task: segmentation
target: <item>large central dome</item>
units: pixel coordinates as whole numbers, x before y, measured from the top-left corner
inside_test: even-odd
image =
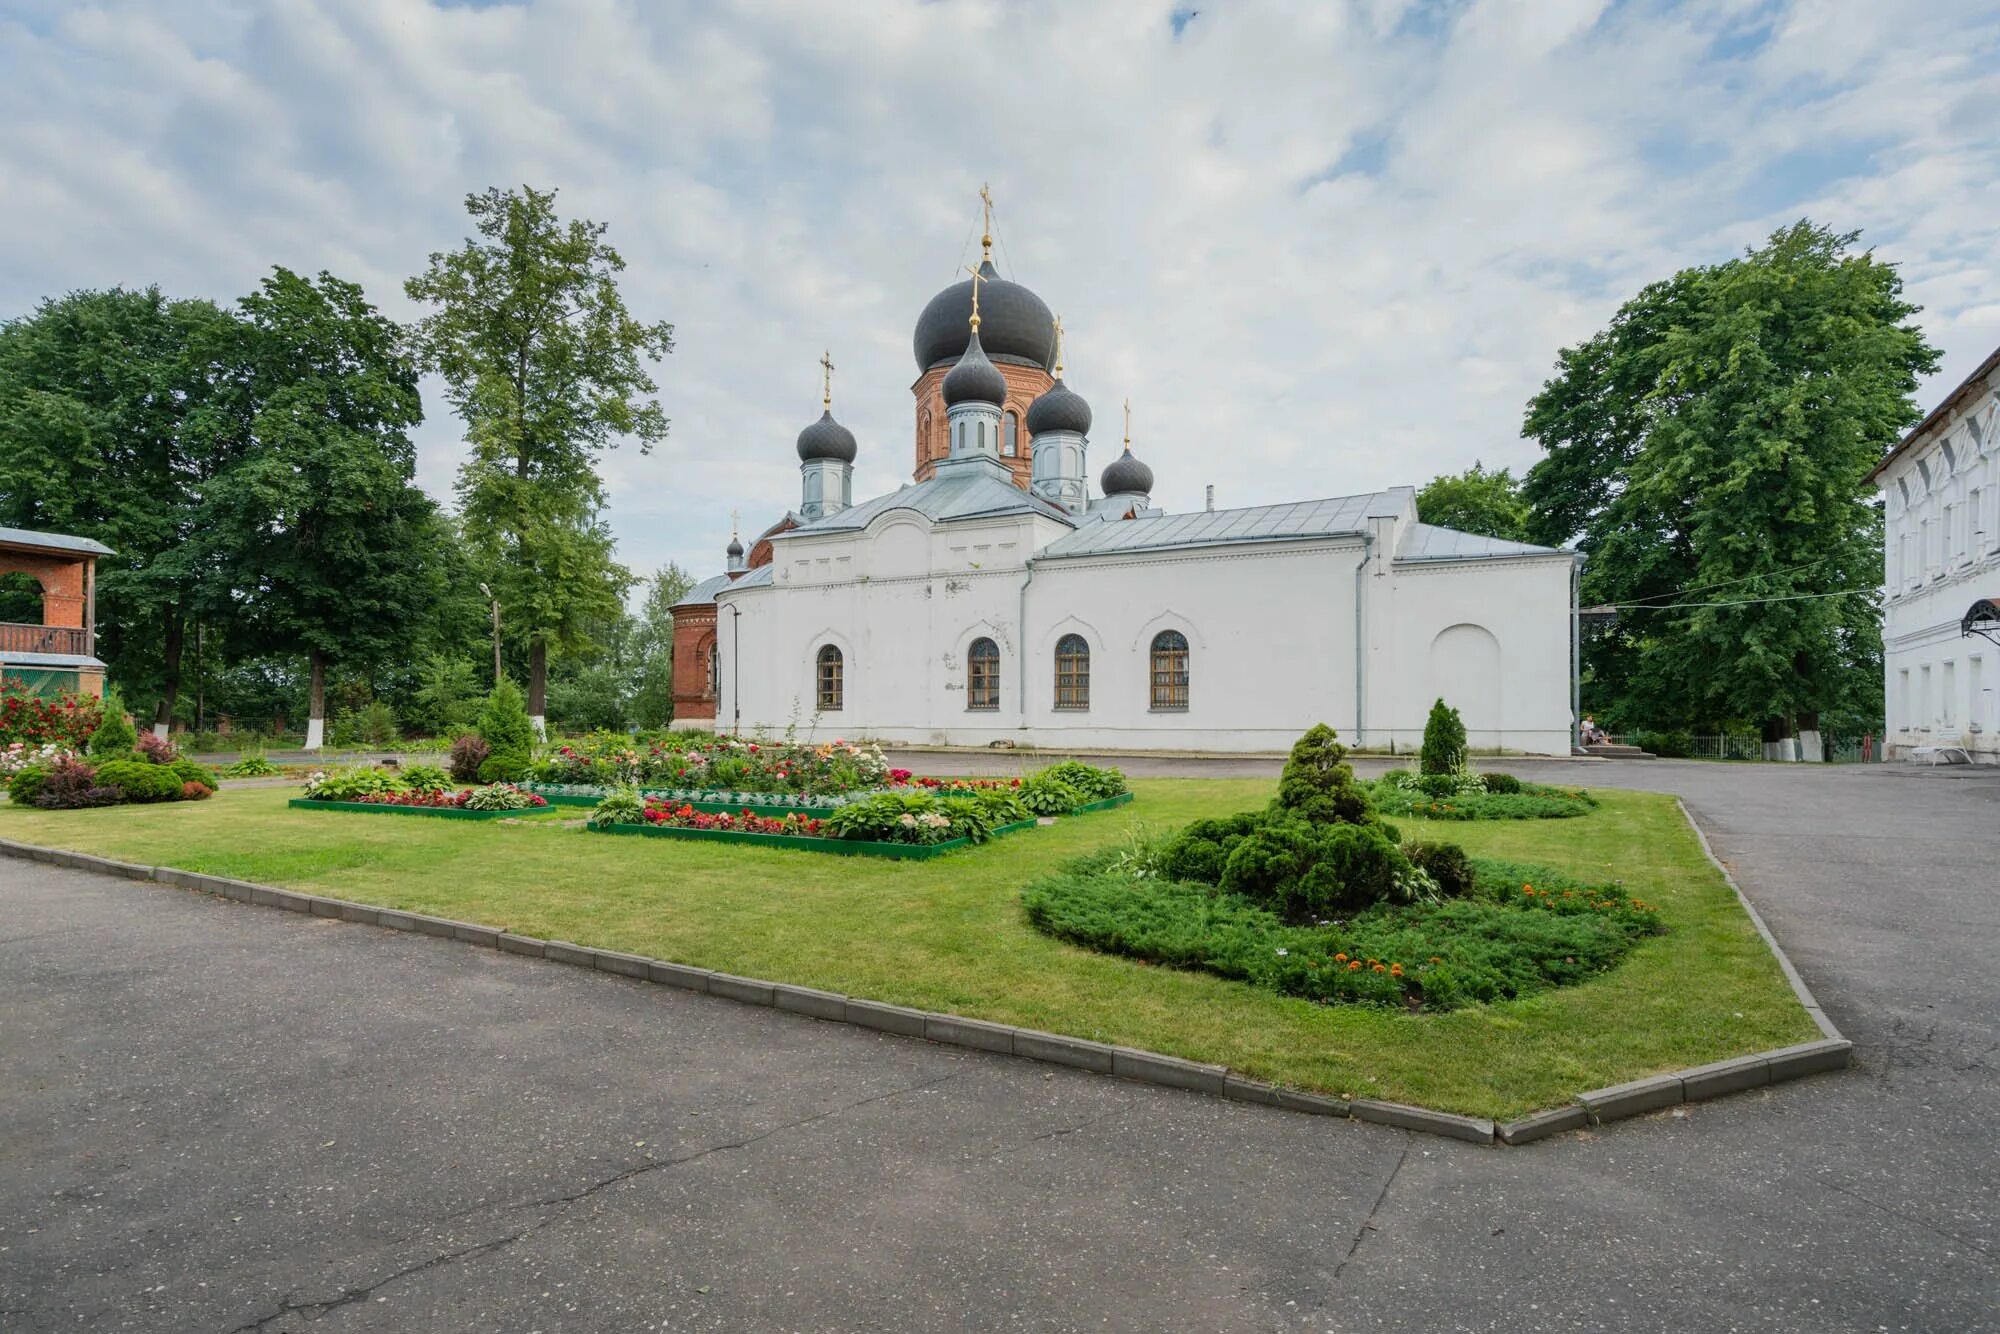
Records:
[[[991,358],[1028,362],[1045,369],[1054,353],[1054,317],[1045,303],[1029,289],[1001,278],[989,259],[981,264],[979,303],[981,344]],[[968,278],[939,292],[924,308],[915,328],[914,352],[920,372],[962,356],[969,341],[972,279]]]

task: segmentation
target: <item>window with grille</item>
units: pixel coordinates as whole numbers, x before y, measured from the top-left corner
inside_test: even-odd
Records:
[[[1087,643],[1080,635],[1070,634],[1060,638],[1055,651],[1055,708],[1061,710],[1087,710],[1089,706],[1090,668],[1090,651]]]
[[[1018,418],[1014,412],[1009,411],[1004,414],[1004,451],[1006,456],[1012,457],[1018,455]]]
[[[844,688],[843,658],[839,649],[832,645],[825,645],[819,651],[817,657],[817,706],[820,711],[839,711],[843,708]]]
[[[707,647],[707,693],[712,696],[719,694],[719,664],[718,645],[712,642]]]
[[[973,641],[968,653],[967,666],[968,708],[976,710],[997,710],[1000,705],[1000,684],[999,653],[994,640],[982,637]]]
[[[1150,659],[1151,708],[1155,710],[1181,710],[1187,708],[1189,695],[1188,642],[1178,631],[1163,631],[1152,640]]]

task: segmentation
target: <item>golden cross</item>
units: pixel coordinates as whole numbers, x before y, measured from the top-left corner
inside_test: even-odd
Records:
[[[972,275],[972,302],[970,322],[970,327],[976,332],[980,326],[981,320],[979,312],[979,284],[986,280],[981,269],[970,266],[965,270]]]
[[[740,509],[732,509],[731,513],[732,523],[732,539],[740,538]]]
[[[1124,419],[1124,446],[1126,452],[1130,453],[1130,434],[1131,412],[1129,396],[1123,401]]]
[[[823,370],[823,407],[830,408],[830,379],[834,366],[830,359],[830,349],[825,351],[819,362]]]
[[[992,201],[988,185],[983,182],[979,194],[982,201],[982,259],[989,259],[993,240],[991,233],[991,211]]]
[[[1061,317],[1059,313],[1054,318],[1055,352],[1054,363],[1055,375],[1058,380],[1062,377],[1064,365],[1064,356],[1063,339],[1064,331]]]

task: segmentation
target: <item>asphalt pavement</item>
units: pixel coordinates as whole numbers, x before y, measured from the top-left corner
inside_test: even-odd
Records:
[[[1990,1123],[2000,1106],[2000,983],[1988,957],[2000,936],[1999,773],[1634,762],[1563,767],[1564,780],[1680,791],[1858,1053],[1857,1068],[1520,1148],[1488,1148],[1236,1104],[839,1026],[442,941],[20,862],[0,861],[0,1330],[1344,1330],[1968,1330],[2000,1328],[2000,1159]]]

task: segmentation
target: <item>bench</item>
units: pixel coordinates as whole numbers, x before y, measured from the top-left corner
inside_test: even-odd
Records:
[[[1936,730],[1931,744],[1914,747],[1908,752],[1911,761],[1921,761],[1933,765],[1953,762],[1951,757],[1954,753],[1969,765],[1972,761],[1963,743],[1963,733],[1957,728],[1941,729]]]

